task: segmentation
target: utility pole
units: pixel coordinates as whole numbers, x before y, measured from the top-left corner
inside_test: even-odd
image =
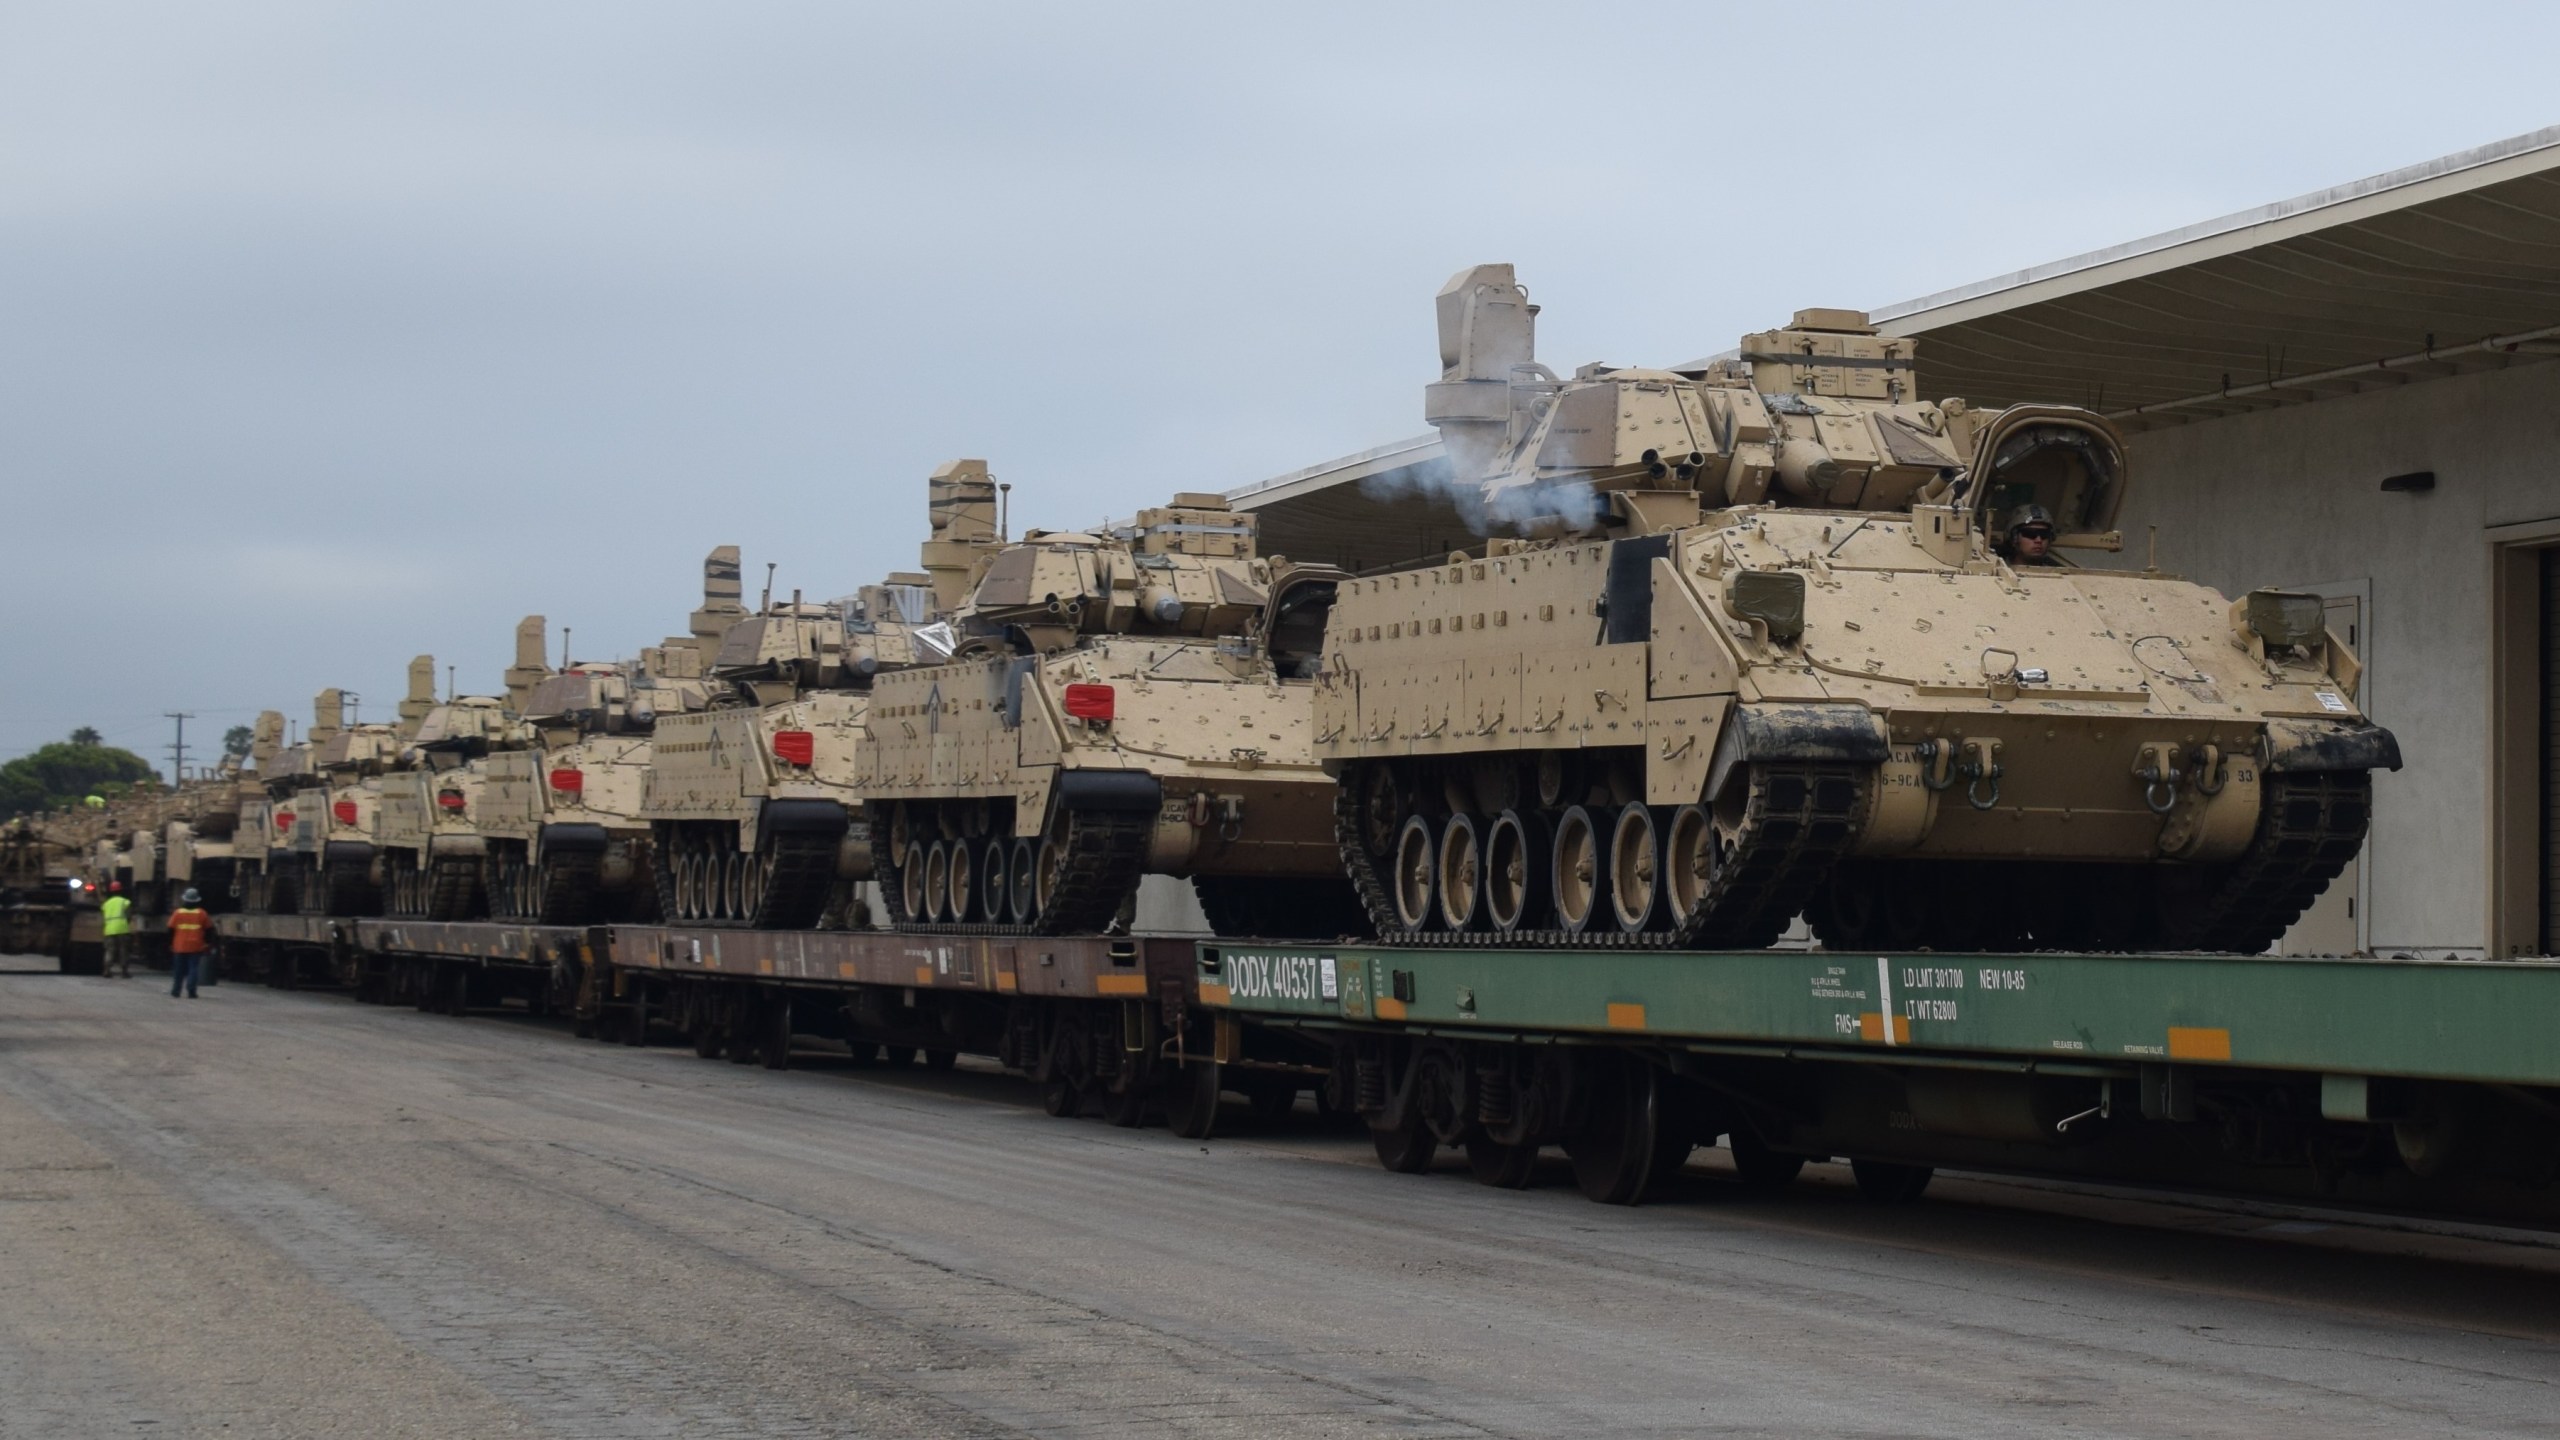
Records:
[[[173,719],[176,727],[175,739],[171,749],[173,760],[172,787],[184,781],[184,758],[186,750],[184,742],[184,725],[186,720],[194,717],[193,712],[164,712],[164,717]]]

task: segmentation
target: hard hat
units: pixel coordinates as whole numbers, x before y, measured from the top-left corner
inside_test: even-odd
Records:
[[[2040,505],[2026,504],[2013,509],[2003,530],[2003,534],[2013,534],[2018,530],[2030,525],[2042,524],[2050,528],[2054,524],[2050,513]]]
[[[181,899],[182,904],[193,906],[200,903],[201,898],[199,892],[192,887],[183,892]]]

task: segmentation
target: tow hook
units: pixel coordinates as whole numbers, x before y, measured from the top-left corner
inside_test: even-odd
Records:
[[[2140,747],[2133,769],[2133,775],[2144,783],[2144,800],[2147,808],[2157,815],[2166,816],[2176,804],[2176,787],[2182,777],[2178,763],[2179,751],[2177,745],[2150,741]]]
[[[2003,743],[1998,739],[1969,738],[1962,741],[1962,753],[1955,770],[1969,779],[1965,794],[1972,807],[1980,811],[1989,811],[1997,806],[2000,796],[2000,781],[2004,772],[1998,758]]]
[[[2209,797],[2220,794],[2228,782],[2223,757],[2217,746],[2207,744],[2199,748],[2189,777],[2194,789],[2201,794]]]

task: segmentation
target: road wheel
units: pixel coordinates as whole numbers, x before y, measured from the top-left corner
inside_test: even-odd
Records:
[[[1390,889],[1400,927],[1410,932],[1431,929],[1434,921],[1436,839],[1430,821],[1419,815],[1409,816],[1398,831],[1390,871]]]
[[[1548,916],[1553,860],[1548,848],[1546,825],[1537,815],[1507,809],[1495,818],[1483,837],[1483,881],[1485,920],[1496,932],[1507,933],[1542,927]]]
[[[1620,811],[1612,832],[1609,897],[1612,913],[1621,932],[1632,934],[1658,928],[1663,907],[1661,832],[1650,806],[1631,804]]]
[[[1565,809],[1556,826],[1550,887],[1558,926],[1577,935],[1591,928],[1605,912],[1609,872],[1607,861],[1609,827],[1607,810],[1576,805]]]
[[[1013,840],[1009,868],[1008,918],[1016,925],[1031,925],[1038,916],[1040,847],[1028,837]]]
[[[1451,815],[1442,830],[1436,869],[1439,925],[1450,932],[1463,932],[1480,928],[1485,907],[1485,856],[1482,827],[1472,815],[1460,811]]]

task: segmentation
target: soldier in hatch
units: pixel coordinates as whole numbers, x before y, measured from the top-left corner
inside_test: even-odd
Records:
[[[2061,563],[2050,554],[2055,532],[2050,514],[2041,506],[2030,504],[2017,507],[2009,514],[1999,552],[2013,566],[2053,566]]]

